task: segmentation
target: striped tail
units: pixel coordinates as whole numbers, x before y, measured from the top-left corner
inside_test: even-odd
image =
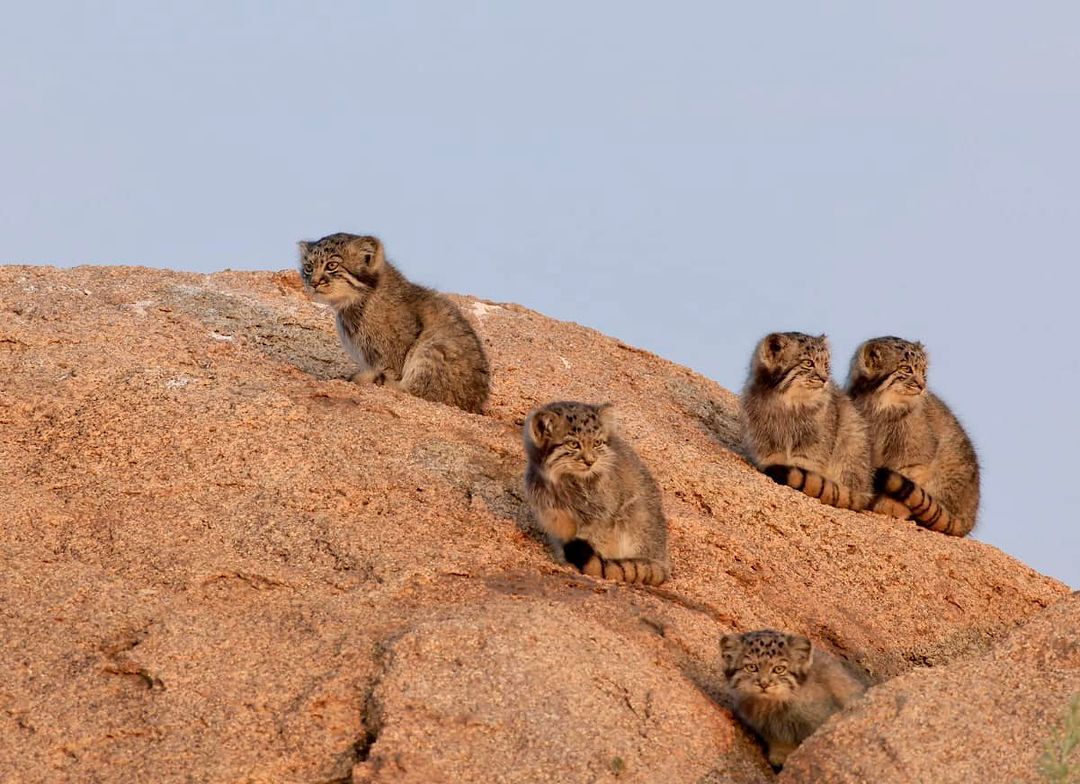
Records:
[[[844,509],[860,510],[865,508],[867,500],[845,486],[827,478],[820,473],[809,471],[793,466],[775,464],[764,468],[763,472],[777,483],[790,487],[818,500],[825,504]]]
[[[963,536],[970,532],[971,526],[952,514],[922,487],[898,472],[882,466],[876,470],[874,476],[874,490],[903,504],[911,511],[911,518],[920,526],[952,536]]]
[[[601,558],[586,540],[577,538],[564,543],[564,553],[566,560],[587,575],[623,582],[655,586],[662,584],[669,576],[667,567],[657,561],[641,558],[609,559]]]

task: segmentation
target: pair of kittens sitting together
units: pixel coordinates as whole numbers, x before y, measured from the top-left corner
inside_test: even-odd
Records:
[[[927,389],[928,358],[922,344],[895,337],[881,337],[866,341],[854,352],[846,392],[831,381],[829,348],[825,337],[789,332],[769,334],[756,346],[742,400],[745,447],[756,466],[774,480],[841,509],[868,510],[915,522],[922,527],[955,536],[966,536],[974,527],[979,499],[979,467],[976,453],[965,431],[946,404]]]
[[[616,434],[610,407],[558,401],[531,413],[525,425],[525,447],[529,460],[525,488],[535,516],[569,562],[588,575],[657,586],[668,578],[667,527],[656,482],[631,447]],[[453,405],[470,412],[481,413],[490,389],[490,368],[478,336],[453,303],[442,294],[409,282],[386,258],[382,243],[375,237],[337,233],[313,242],[300,242],[302,280],[314,297],[335,309],[338,334],[346,351],[362,369],[352,377],[355,382],[391,385],[428,400]]]

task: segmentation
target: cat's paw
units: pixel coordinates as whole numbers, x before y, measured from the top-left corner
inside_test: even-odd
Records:
[[[869,511],[885,515],[899,519],[908,519],[912,513],[906,506],[884,495],[875,497],[868,507]]]
[[[397,383],[398,379],[397,375],[391,369],[373,370],[369,369],[355,373],[350,378],[350,382],[362,385],[371,384],[378,386],[393,385]]]
[[[782,768],[788,757],[795,747],[790,745],[775,743],[769,747],[768,754],[768,760],[771,766],[778,770]]]

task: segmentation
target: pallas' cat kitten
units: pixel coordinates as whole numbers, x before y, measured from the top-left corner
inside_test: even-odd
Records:
[[[856,407],[862,412],[870,428],[874,491],[879,494],[872,507],[875,511],[915,520],[921,527],[961,537],[973,530],[979,502],[979,466],[974,447],[948,406],[927,389],[928,357],[922,344],[890,336],[865,341],[854,353],[847,390]]]
[[[812,336],[797,332],[770,333],[758,343],[751,360],[748,378],[741,396],[744,444],[755,465],[778,483],[790,486],[827,504],[843,508],[862,509],[869,500],[870,459],[867,429],[861,415],[830,378],[830,352],[825,336]]]
[[[741,634],[728,634],[721,639],[721,656],[732,705],[739,718],[759,735],[766,744],[769,763],[781,767],[790,753],[804,740],[812,734],[834,713],[862,694],[865,688],[839,661],[824,651],[815,649],[808,638],[772,630],[760,630]]]
[[[299,242],[301,275],[308,291],[335,310],[338,333],[344,349],[361,368],[352,378],[358,383],[391,384],[423,399],[453,405],[471,412],[480,412],[490,392],[489,366],[480,341],[457,307],[444,295],[410,282],[386,259],[382,243],[376,237],[337,233],[313,242]]]
[[[533,411],[525,421],[523,439],[528,462],[525,478],[526,497],[537,521],[569,562],[587,575],[657,586],[669,576],[667,549],[667,525],[657,484],[636,453],[616,432],[611,406],[569,402],[552,402]]]

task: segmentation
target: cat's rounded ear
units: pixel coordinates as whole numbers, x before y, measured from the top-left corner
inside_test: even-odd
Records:
[[[738,634],[726,634],[721,638],[720,645],[721,656],[724,669],[725,675],[729,676],[737,670],[736,663],[742,648],[742,637]]]
[[[553,433],[554,417],[552,413],[547,411],[534,411],[527,419],[525,425],[525,432],[532,442],[539,446],[545,445]]]
[[[857,353],[857,359],[862,368],[868,371],[873,372],[881,369],[884,361],[884,353],[880,346],[873,341],[867,341],[858,348]]]
[[[381,268],[385,262],[383,243],[376,237],[370,236],[357,237],[351,241],[350,247],[354,254],[357,261],[370,271],[375,271]]]
[[[791,655],[791,663],[804,670],[811,666],[813,657],[813,647],[811,641],[806,637],[799,635],[788,635],[786,640],[788,649]]]
[[[617,422],[613,403],[609,402],[605,402],[597,406],[597,411],[601,424],[608,429],[614,429]]]
[[[774,362],[779,358],[787,344],[788,340],[786,336],[780,333],[771,333],[762,339],[759,344],[759,355],[763,362],[770,364]]]
[[[301,257],[307,254],[310,248],[311,243],[304,241],[298,241],[297,244]]]

